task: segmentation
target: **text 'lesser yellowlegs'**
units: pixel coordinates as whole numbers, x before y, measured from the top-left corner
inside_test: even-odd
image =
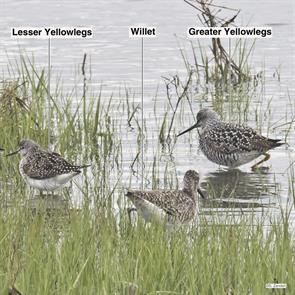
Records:
[[[137,211],[142,215],[146,222],[148,222],[154,217],[166,218],[169,223],[173,223],[174,221],[187,222],[193,219],[197,211],[197,191],[204,199],[204,196],[199,187],[199,174],[193,170],[189,170],[185,173],[183,182],[184,182],[182,190],[153,190],[149,191],[139,190],[128,190],[127,195],[135,206]]]
[[[268,160],[271,156],[266,152],[283,144],[280,139],[271,139],[258,134],[256,131],[251,128],[246,126],[223,122],[215,111],[208,109],[201,109],[197,115],[197,123],[179,134],[177,135],[179,136],[195,128],[198,128],[200,148],[208,159],[215,163],[232,168],[245,164],[264,154],[265,158],[251,167],[254,169],[263,162]]]
[[[52,191],[62,187],[75,176],[81,173],[81,169],[91,166],[89,165],[73,165],[69,163],[57,153],[51,152],[44,150],[34,141],[28,139],[24,139],[20,141],[18,150],[6,156],[10,156],[19,152],[22,158],[19,165],[20,172],[23,178],[29,185],[42,191],[43,190]]]

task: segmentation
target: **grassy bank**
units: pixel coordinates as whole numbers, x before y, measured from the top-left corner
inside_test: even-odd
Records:
[[[270,294],[269,290],[265,289],[265,284],[271,282],[282,282],[288,284],[288,290],[294,290],[295,284],[293,279],[295,274],[294,251],[287,225],[272,225],[266,237],[263,225],[252,226],[243,221],[238,224],[229,226],[215,224],[211,225],[201,224],[188,232],[184,229],[168,232],[159,224],[153,224],[147,229],[141,222],[133,228],[125,216],[125,212],[120,212],[120,221],[117,225],[117,217],[107,208],[92,210],[84,207],[81,211],[67,210],[54,211],[50,214],[40,207],[33,215],[31,209],[21,206],[1,213],[0,228],[0,268],[1,294],[7,294],[7,288],[13,284],[25,294]],[[275,294],[285,294],[279,291]]]

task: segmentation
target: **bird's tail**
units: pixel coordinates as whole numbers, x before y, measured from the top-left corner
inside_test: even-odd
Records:
[[[133,192],[128,189],[124,192],[125,196],[130,197],[134,196],[133,195]]]
[[[132,201],[133,201],[139,197],[138,195],[138,191],[134,191],[130,189],[129,188],[125,194],[126,198],[127,197]]]
[[[86,168],[92,166],[92,164],[87,164],[85,165],[81,165],[73,166],[74,169],[76,169],[76,171],[78,174],[81,173],[81,169]]]
[[[92,164],[84,164],[86,165],[82,165],[78,166],[80,170],[81,169],[86,168],[92,166]]]
[[[278,147],[287,143],[284,142],[283,143],[281,139],[268,139],[268,141],[272,149],[273,148]]]

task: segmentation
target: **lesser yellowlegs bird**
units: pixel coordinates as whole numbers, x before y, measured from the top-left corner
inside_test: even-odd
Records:
[[[52,191],[62,187],[75,176],[81,173],[81,169],[91,166],[89,165],[73,165],[69,163],[57,153],[47,151],[42,149],[34,140],[24,139],[20,141],[18,150],[7,155],[10,156],[19,152],[22,158],[19,165],[20,173],[27,184],[42,191],[44,190],[48,191]]]
[[[234,168],[247,163],[262,155],[266,157],[250,168],[256,169],[261,163],[267,161],[271,156],[266,152],[285,143],[278,139],[271,139],[258,134],[256,131],[251,128],[246,126],[223,122],[215,111],[208,109],[201,109],[197,115],[197,123],[176,136],[179,136],[195,128],[198,128],[200,148],[207,158],[213,162],[227,167]]]
[[[141,190],[128,190],[127,195],[135,206],[137,211],[142,215],[146,222],[150,222],[153,217],[164,218],[170,223],[177,222],[189,222],[195,216],[197,209],[197,192],[204,198],[203,194],[199,187],[199,174],[193,170],[189,170],[185,173],[183,182],[184,182],[182,190],[153,190],[149,191]]]

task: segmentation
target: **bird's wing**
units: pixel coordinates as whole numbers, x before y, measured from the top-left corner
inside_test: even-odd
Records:
[[[150,220],[152,216],[157,217],[161,219],[166,217],[168,213],[164,210],[151,202],[139,197],[137,197],[132,200],[132,201],[136,207],[137,211],[138,211],[141,213],[145,220]]]
[[[170,215],[174,215],[177,213],[176,210],[177,206],[175,206],[178,201],[178,199],[181,197],[182,191],[159,190],[151,191],[147,191],[129,190],[127,194],[127,195],[132,201],[136,206],[136,199],[140,198],[141,199],[149,202],[165,212]],[[173,198],[172,199],[171,194],[173,194]]]
[[[79,166],[73,165],[69,163],[59,155],[55,153],[51,153],[46,151],[39,151],[33,155],[29,156],[26,162],[23,166],[24,172],[30,177],[36,179],[44,179],[71,172],[75,172],[80,173]]]
[[[206,145],[211,149],[217,152],[221,152],[227,154],[234,153],[238,151],[242,151],[249,152],[255,149],[255,143],[261,140],[263,137],[257,134],[256,131],[251,128],[238,125],[230,124],[224,124],[223,126],[212,129],[205,133],[204,136],[203,141],[206,141]]]

